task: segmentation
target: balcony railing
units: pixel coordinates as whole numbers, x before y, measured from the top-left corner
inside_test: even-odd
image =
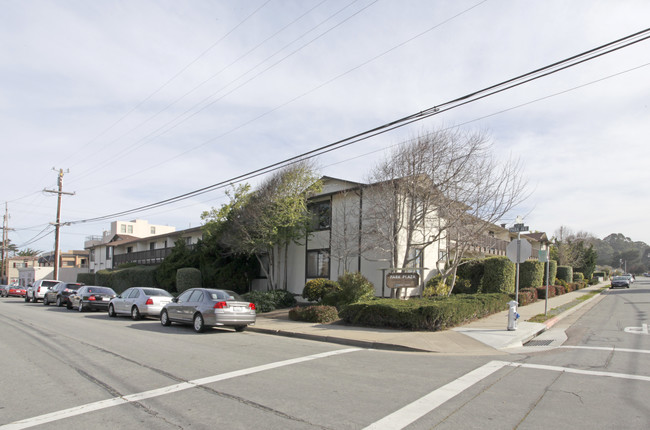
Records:
[[[174,247],[168,247],[166,248],[162,248],[151,250],[133,252],[113,255],[113,268],[125,263],[135,263],[139,265],[152,265],[159,264],[170,254]],[[187,249],[192,250],[195,245],[186,245]]]

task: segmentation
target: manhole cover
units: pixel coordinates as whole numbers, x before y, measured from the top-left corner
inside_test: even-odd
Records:
[[[551,340],[532,340],[525,344],[525,346],[548,346],[553,342],[552,338]]]

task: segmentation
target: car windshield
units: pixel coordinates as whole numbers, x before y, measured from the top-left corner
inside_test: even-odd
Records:
[[[612,279],[615,280],[626,280],[629,278],[626,276],[616,276]]]
[[[229,300],[242,301],[243,299],[236,293],[232,291],[228,290],[207,290],[211,296],[212,300]]]
[[[168,292],[164,290],[160,289],[150,288],[143,288],[143,293],[148,296],[155,296],[172,297],[172,295]]]

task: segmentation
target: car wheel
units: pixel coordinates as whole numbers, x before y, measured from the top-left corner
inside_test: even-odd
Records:
[[[81,300],[79,303],[78,310],[79,312],[83,312],[85,310],[83,304],[83,303]]]
[[[43,305],[45,306],[49,306],[49,302],[47,296],[45,296],[43,300]]]
[[[111,317],[116,317],[116,312],[115,314],[114,308],[112,304],[110,304],[108,308],[108,316]]]
[[[66,308],[69,310],[72,310],[73,309],[72,304],[71,302],[67,302],[66,304]]]
[[[245,326],[235,326],[235,330],[238,332],[242,332],[246,330],[247,326],[243,325]]]
[[[56,304],[58,307],[62,307],[63,305],[63,303],[61,298],[59,295],[56,300]]]
[[[131,312],[131,316],[134,321],[137,321],[141,319],[141,316],[138,308],[136,307],[138,306],[133,306]]]
[[[171,321],[169,320],[168,313],[166,310],[163,310],[160,315],[160,319],[161,325],[165,326],[169,326],[171,325]]]
[[[30,299],[26,294],[24,299],[26,303],[29,303],[30,301]]]
[[[204,319],[200,313],[196,313],[193,320],[193,325],[195,332],[200,333],[202,333],[205,329]]]

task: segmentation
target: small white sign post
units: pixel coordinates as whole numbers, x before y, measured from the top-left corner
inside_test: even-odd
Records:
[[[532,248],[531,244],[525,239],[520,239],[518,236],[518,239],[512,241],[507,245],[506,250],[506,255],[512,262],[516,263],[516,295],[515,299],[518,303],[519,281],[519,264],[527,260],[531,256]]]

